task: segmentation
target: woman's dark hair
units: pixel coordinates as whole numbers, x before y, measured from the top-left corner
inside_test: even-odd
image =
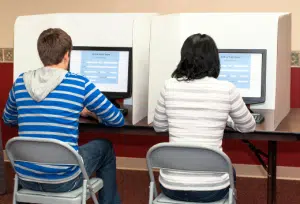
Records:
[[[176,78],[177,80],[184,81],[189,81],[203,78],[207,76],[216,78],[219,76],[220,68],[220,62],[219,58],[218,49],[213,39],[209,35],[203,34],[194,34],[187,38],[184,43],[181,49],[181,59],[176,69],[172,74],[172,78]]]

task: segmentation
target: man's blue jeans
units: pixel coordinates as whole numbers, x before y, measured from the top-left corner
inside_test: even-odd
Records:
[[[98,139],[90,142],[84,145],[79,147],[79,154],[82,156],[87,173],[90,177],[94,171],[97,177],[103,179],[104,187],[99,192],[98,199],[100,204],[119,204],[121,203],[119,195],[117,191],[116,178],[116,159],[112,144],[107,140]],[[20,185],[24,188],[37,191],[52,192],[66,192],[71,191],[78,188],[82,186],[83,182],[83,177],[81,175],[76,178],[68,182],[60,184],[44,184],[20,180]]]

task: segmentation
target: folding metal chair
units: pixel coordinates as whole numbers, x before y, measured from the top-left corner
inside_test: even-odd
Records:
[[[102,179],[96,178],[89,179],[84,166],[82,158],[71,146],[58,140],[52,139],[30,138],[20,137],[16,137],[9,140],[6,145],[6,153],[14,169],[15,161],[23,161],[43,164],[62,165],[78,165],[80,168],[83,175],[83,186],[73,191],[61,193],[52,193],[28,190],[29,189],[18,189],[18,180],[20,176],[16,174],[15,178],[13,200],[13,204],[20,202],[31,203],[54,204],[85,204],[87,199],[92,198],[95,204],[99,204],[98,203],[95,193],[99,191],[103,187],[103,183]]]
[[[236,204],[233,168],[231,162],[228,156],[220,150],[212,149],[205,147],[197,145],[186,145],[175,143],[161,143],[154,146],[148,151],[147,156],[147,163],[150,179],[150,185],[149,204],[193,204],[190,202],[185,202],[173,200],[169,198],[162,193],[158,195],[153,172],[153,168],[179,170],[193,172],[215,172],[228,173],[230,181],[230,187],[228,196],[222,200],[212,203],[215,204]]]

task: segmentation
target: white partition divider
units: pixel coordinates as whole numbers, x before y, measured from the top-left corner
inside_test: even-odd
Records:
[[[148,17],[142,17],[135,19],[134,23],[133,32],[133,48],[134,46],[133,53],[133,79],[132,102],[132,106],[133,110],[132,114],[132,120],[133,124],[135,124],[147,116],[148,105],[149,73],[149,64],[150,44],[151,28],[151,24],[152,16]]]
[[[69,14],[50,14],[27,16],[21,16],[17,18],[15,25],[14,48],[14,79],[24,72],[42,67],[37,50],[37,39],[42,31],[49,28],[60,28],[66,31],[72,38],[74,46],[124,47],[132,47],[133,51],[133,64],[132,111],[132,116],[134,124],[143,118],[147,116],[147,103],[149,71],[149,50],[151,23],[151,18],[157,14],[151,13],[74,13]]]
[[[17,18],[14,29],[14,76],[14,81],[21,73],[31,70],[36,69],[43,66],[39,58],[37,50],[37,41],[40,33],[44,30],[50,27],[61,27],[61,23],[55,15],[49,14],[44,15],[22,16]]]
[[[291,74],[291,68],[290,70],[291,64],[291,54],[290,56],[291,50],[291,15],[283,15],[279,17],[278,21],[277,44],[277,55],[276,78],[276,84],[275,103],[274,124],[274,128],[276,128],[287,114],[290,110],[290,96]]]
[[[170,78],[172,73],[180,59],[180,49],[185,39],[189,36],[196,33],[208,34],[215,40],[219,49],[267,49],[266,94],[266,99],[265,103],[251,106],[252,109],[266,109],[275,110],[274,118],[274,129],[289,112],[290,100],[290,59],[291,47],[290,43],[291,39],[291,15],[287,13],[182,13],[176,14],[156,16],[153,18],[151,31],[150,58],[149,98],[148,105],[148,123],[152,122],[159,93],[166,79]]]
[[[176,14],[170,14],[172,15],[161,16],[161,18],[154,17],[152,21],[151,35],[150,52],[150,59],[149,82],[149,86],[148,109],[148,123],[151,123],[153,120],[154,112],[157,100],[158,100],[159,94],[164,85],[164,81],[170,77],[172,72],[175,68],[180,58],[181,41],[180,40],[180,23],[179,25],[180,16]]]

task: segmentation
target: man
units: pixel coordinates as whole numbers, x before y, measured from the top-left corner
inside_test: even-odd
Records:
[[[37,45],[39,55],[44,67],[34,71],[30,71],[20,75],[16,80],[9,94],[9,97],[4,110],[3,119],[6,124],[18,125],[19,129],[19,136],[23,137],[50,138],[59,140],[67,143],[80,153],[83,159],[85,167],[90,177],[95,170],[96,176],[102,178],[104,182],[104,187],[99,193],[99,203],[104,204],[114,204],[121,203],[117,192],[116,181],[116,161],[114,151],[111,143],[105,140],[95,140],[78,148],[78,120],[80,115],[97,117],[104,125],[119,127],[124,125],[124,119],[122,114],[86,77],[68,72],[69,59],[72,48],[72,42],[71,38],[67,33],[60,29],[47,29],[40,34]],[[17,161],[15,164],[15,169],[20,177],[20,183],[22,187],[33,190],[52,192],[64,192],[73,190],[82,186],[83,179],[79,166],[63,165],[51,165],[39,164]]]

